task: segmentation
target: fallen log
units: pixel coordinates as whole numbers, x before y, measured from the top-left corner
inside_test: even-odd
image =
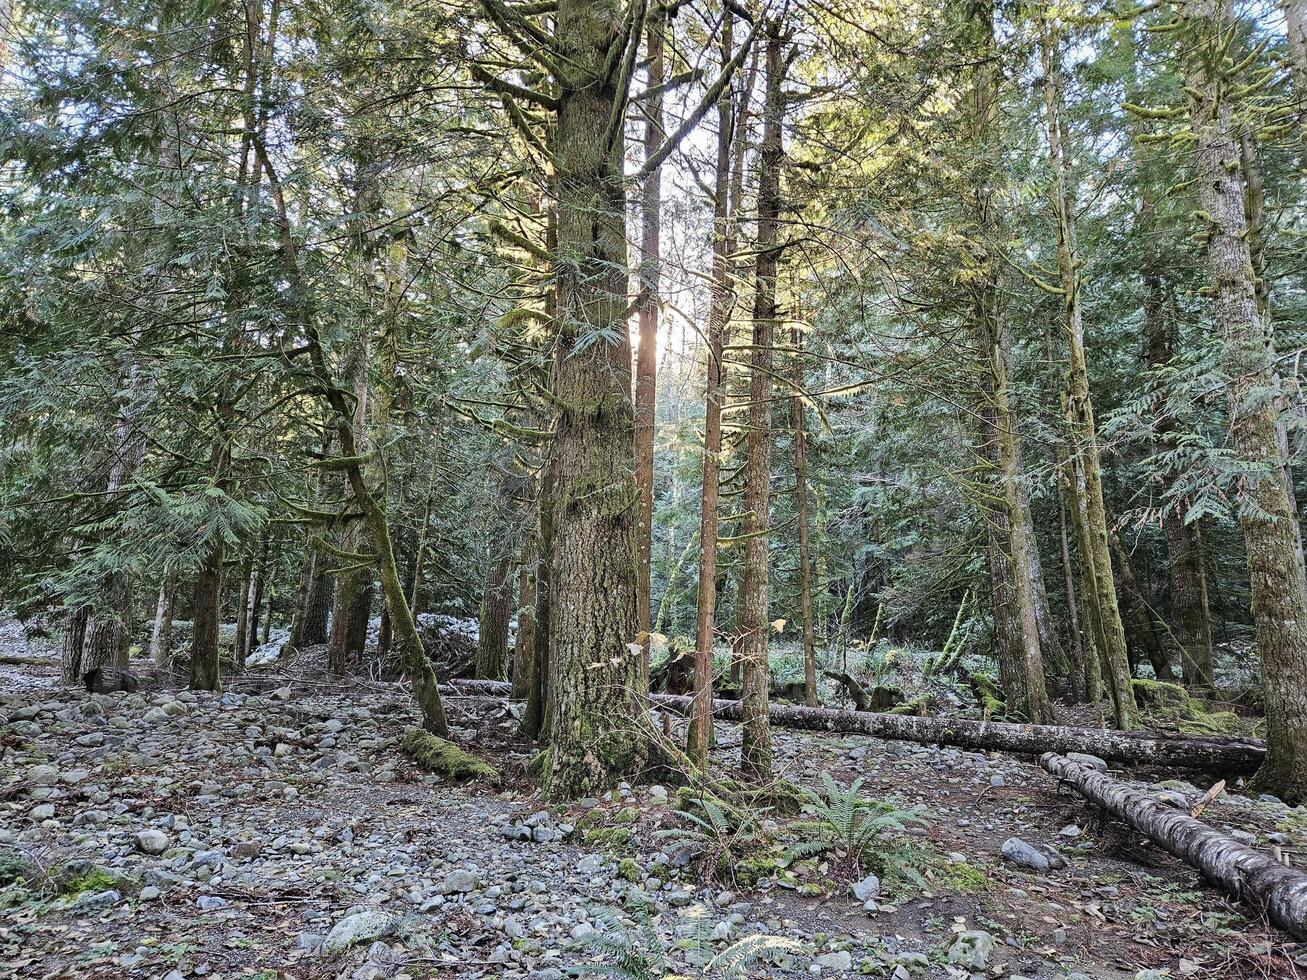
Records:
[[[1255,772],[1265,755],[1264,742],[1248,738],[1208,736],[1176,736],[1162,733],[1128,732],[862,712],[773,703],[769,709],[770,721],[779,727],[855,734],[926,744],[941,744],[979,751],[1002,751],[1038,756],[1048,751],[1088,753],[1117,763],[1154,765],[1170,769],[1179,768],[1234,775]],[[458,681],[455,688],[463,693],[507,697],[511,688],[504,682]],[[650,694],[651,706],[688,715],[691,697]],[[742,717],[739,701],[713,700],[713,717],[737,722]]]
[[[1307,873],[1288,867],[1269,856],[1216,831],[1186,813],[1166,807],[1157,800],[1094,769],[1077,763],[1050,751],[1041,756],[1040,765],[1090,801],[1107,810],[1165,850],[1197,869],[1205,879],[1237,898],[1247,901],[1264,913],[1269,921],[1299,940],[1307,940]]]

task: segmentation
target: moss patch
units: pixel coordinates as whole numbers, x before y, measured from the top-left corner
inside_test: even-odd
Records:
[[[632,830],[628,827],[594,827],[582,831],[582,837],[588,844],[608,850],[617,850],[624,849],[630,842],[632,838]]]
[[[418,728],[408,728],[402,738],[402,749],[421,769],[447,776],[452,779],[497,778],[499,774],[494,767],[451,742]]]
[[[1146,679],[1133,679],[1131,683],[1134,699],[1151,725],[1170,728],[1186,734],[1245,734],[1245,726],[1239,717],[1232,712],[1209,709],[1178,684]]]

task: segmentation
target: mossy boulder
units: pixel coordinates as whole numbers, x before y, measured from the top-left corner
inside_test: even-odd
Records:
[[[493,766],[449,741],[418,728],[410,728],[405,731],[401,744],[403,751],[422,769],[457,780],[481,778],[497,779],[499,772]]]

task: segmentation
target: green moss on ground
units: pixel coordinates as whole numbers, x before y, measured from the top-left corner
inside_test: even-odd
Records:
[[[402,739],[402,749],[421,769],[447,776],[452,779],[498,778],[498,770],[486,762],[449,741],[418,728],[408,728]]]
[[[1146,679],[1132,679],[1131,684],[1135,700],[1149,724],[1158,727],[1172,728],[1182,733],[1199,735],[1234,734],[1246,734],[1245,723],[1233,712],[1210,709],[1190,695],[1188,691],[1178,684]]]
[[[607,850],[623,850],[630,844],[633,834],[632,830],[628,827],[592,827],[583,831],[582,836],[586,843]]]

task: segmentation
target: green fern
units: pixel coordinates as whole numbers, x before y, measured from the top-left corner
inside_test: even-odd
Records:
[[[687,845],[695,850],[697,865],[701,873],[706,879],[734,878],[734,868],[745,851],[759,844],[758,824],[761,818],[771,808],[764,808],[752,811],[726,807],[705,795],[694,800],[701,812],[697,813],[687,809],[673,812],[689,825],[659,831],[656,836]]]
[[[842,860],[848,873],[852,874],[862,868],[865,851],[888,832],[903,832],[911,824],[925,824],[925,819],[917,808],[903,809],[886,802],[863,797],[860,792],[865,780],[856,778],[847,788],[841,788],[826,771],[820,777],[824,793],[815,797],[810,805],[817,819],[811,826],[815,836],[796,842],[787,850],[791,859],[801,859],[832,851]]]
[[[745,976],[748,967],[764,958],[774,958],[783,952],[802,953],[806,951],[804,944],[788,938],[769,935],[755,934],[741,939],[711,959],[704,970],[704,974],[729,978]]]

